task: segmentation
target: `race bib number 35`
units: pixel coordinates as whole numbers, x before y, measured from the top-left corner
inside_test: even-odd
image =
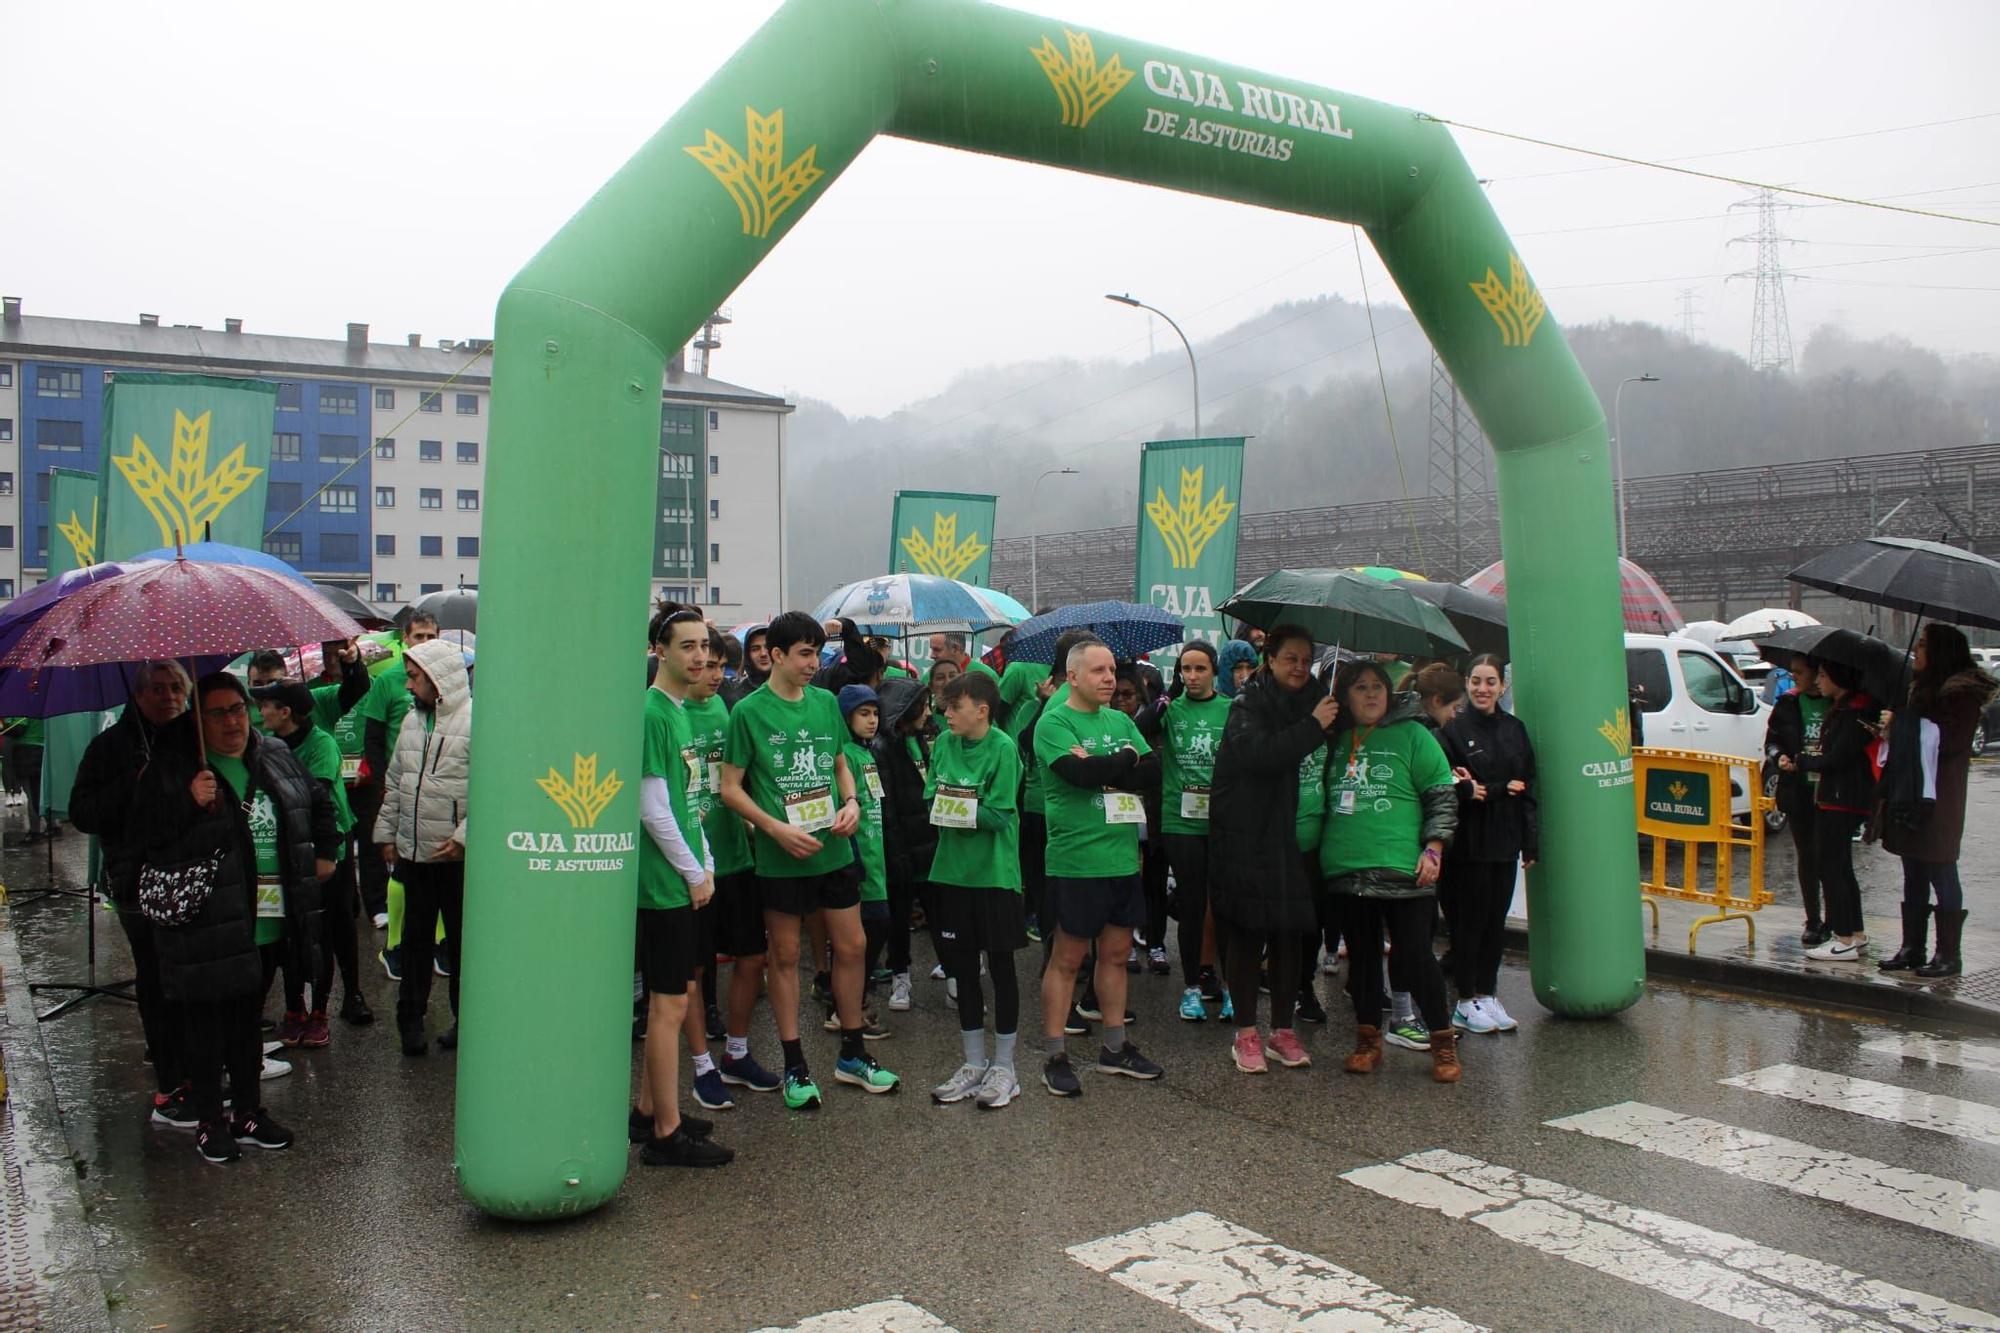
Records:
[[[1134,793],[1111,791],[1104,794],[1104,811],[1106,824],[1145,824],[1145,810],[1140,796]]]
[[[978,803],[976,789],[970,787],[940,785],[935,795],[928,822],[935,826],[950,828],[971,829],[977,826]]]
[[[834,807],[830,788],[822,786],[784,797],[785,817],[789,825],[805,833],[814,833],[830,828],[834,819]]]

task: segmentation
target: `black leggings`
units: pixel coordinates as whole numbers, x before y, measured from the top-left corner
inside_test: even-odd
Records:
[[[960,1031],[984,1030],[985,1019],[978,949],[974,946],[939,942],[948,955],[944,964],[957,982]],[[994,994],[994,1030],[997,1035],[1014,1034],[1018,1028],[1020,993],[1013,950],[988,950],[986,955]]]
[[[889,917],[887,923],[887,966],[892,973],[902,974],[910,971],[912,931],[911,927],[912,909],[918,897],[918,886],[906,877],[890,877],[887,886]]]
[[[1825,895],[1826,926],[1839,936],[1851,936],[1864,930],[1860,889],[1853,865],[1852,837],[1864,820],[1864,815],[1821,807],[1816,813],[1815,828],[1819,879]]]
[[[1203,929],[1209,903],[1209,840],[1206,835],[1162,834],[1166,855],[1175,876],[1174,915],[1178,925],[1178,935],[1184,987],[1195,987],[1200,970]]]
[[[1335,907],[1348,948],[1348,990],[1360,1025],[1379,1027],[1389,1000],[1382,983],[1382,943],[1386,931],[1393,947],[1390,959],[1391,983],[1396,990],[1409,992],[1430,1032],[1444,1031],[1450,1023],[1443,976],[1431,945],[1431,925],[1437,911],[1434,894],[1426,893],[1416,897],[1395,899],[1366,898],[1351,894],[1336,894]]]
[[[129,945],[135,972],[135,994],[149,1059],[153,1067],[159,1092],[166,1093],[177,1088],[186,1074],[181,1054],[182,1023],[173,1004],[166,1000],[161,987],[159,963],[152,922],[137,910],[121,906],[117,913]]]
[[[356,927],[357,894],[355,857],[348,856],[337,865],[333,874],[322,884],[321,951],[313,986],[313,1009],[323,1012],[329,1009],[336,964],[347,995],[358,994],[359,987]],[[288,1008],[293,1005],[288,983]]]
[[[242,1116],[261,1105],[259,1087],[262,1069],[259,996],[253,994],[220,1001],[175,1004],[182,1031],[182,1048],[195,1113],[204,1123],[223,1119],[222,1079],[226,1070],[235,1112]]]
[[[1451,920],[1451,944],[1455,986],[1462,1000],[1494,994],[1504,946],[1505,919],[1515,888],[1515,862],[1461,862],[1448,871],[1454,904]]]
[[[1224,975],[1235,1010],[1234,1023],[1240,1028],[1256,1028],[1262,975],[1267,959],[1270,972],[1270,1021],[1273,1031],[1292,1027],[1299,986],[1302,954],[1299,931],[1254,931],[1230,924],[1218,915],[1217,924]]]
[[[1802,809],[1788,814],[1787,826],[1795,851],[1798,878],[1807,926],[1820,926],[1824,924],[1818,862],[1819,858],[1816,830],[1817,808],[1809,804]]]

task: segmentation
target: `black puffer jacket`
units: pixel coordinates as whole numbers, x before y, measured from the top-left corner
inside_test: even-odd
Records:
[[[928,705],[928,689],[919,681],[901,678],[884,679],[878,693],[882,718],[876,738],[871,745],[883,791],[882,809],[886,876],[892,883],[915,883],[929,880],[938,834],[929,821],[929,808],[924,799],[924,776],[909,753],[908,738],[897,733],[897,722],[914,711],[920,714]]]
[[[174,1002],[204,1002],[257,994],[264,980],[255,942],[255,850],[245,810],[225,794],[223,812],[212,813],[195,804],[188,789],[200,766],[192,750],[157,755],[141,784],[133,822],[141,863],[164,867],[184,864],[225,849],[214,893],[194,921],[179,927],[155,926],[163,992]],[[320,935],[321,890],[314,859],[332,859],[339,842],[331,800],[282,742],[253,733],[243,758],[259,789],[271,796],[278,817],[288,964],[306,977],[316,973]]]
[[[1820,774],[1815,799],[1820,808],[1865,815],[1871,812],[1874,798],[1875,778],[1867,751],[1875,736],[1862,724],[1880,711],[1870,696],[1857,690],[1830,708],[1823,719],[1821,752],[1818,756],[1806,755],[1796,761],[1799,769]]]
[[[1767,759],[1775,762],[1782,755],[1796,760],[1807,752],[1808,744],[1801,692],[1795,688],[1779,696],[1768,719],[1764,749]],[[1813,805],[1813,789],[1805,771],[1800,768],[1788,773],[1779,768],[1775,799],[1778,808],[1789,816],[1809,815]]]
[[[142,789],[151,792],[144,780],[156,759],[171,754],[193,754],[196,744],[192,714],[186,711],[164,727],[156,728],[142,717],[136,705],[128,705],[119,720],[91,741],[80,762],[71,794],[70,819],[78,830],[98,837],[113,898],[121,911],[135,911],[140,848],[138,839],[144,828],[140,805]]]
[[[1299,764],[1327,739],[1311,711],[1322,691],[1316,682],[1293,694],[1261,670],[1238,692],[1229,713],[1213,770],[1210,810],[1210,892],[1216,915],[1251,930],[1307,930],[1316,927],[1315,884],[1307,863],[1316,853],[1300,853],[1296,845]]]
[[[1474,800],[1469,783],[1458,783],[1458,825],[1451,847],[1454,862],[1510,864],[1517,859],[1539,860],[1539,819],[1535,756],[1525,727],[1514,715],[1498,708],[1490,715],[1468,706],[1439,730],[1439,740],[1452,767],[1465,769],[1486,788],[1485,800]],[[1505,786],[1515,779],[1527,783],[1520,795],[1509,794]]]

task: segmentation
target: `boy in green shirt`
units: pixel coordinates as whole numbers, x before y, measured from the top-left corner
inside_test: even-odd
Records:
[[[850,734],[841,752],[854,779],[861,815],[855,837],[856,857],[860,872],[860,912],[864,933],[863,1040],[878,1040],[890,1034],[879,1026],[867,1002],[872,986],[871,978],[887,941],[890,912],[888,903],[883,818],[883,789],[871,745],[880,725],[880,697],[867,685],[851,684],[841,688],[836,699]],[[827,1031],[838,1031],[837,1013],[830,1008],[824,1024]]]
[[[777,616],[764,632],[771,663],[770,678],[733,707],[721,772],[723,803],[753,827],[754,858],[769,945],[768,983],[773,1014],[785,1054],[784,1100],[794,1110],[818,1109],[821,1097],[807,1066],[799,1036],[798,965],[802,924],[814,912],[822,913],[834,954],[833,989],[842,1032],[836,1079],[875,1094],[895,1091],[899,1081],[870,1056],[863,1045],[862,987],[866,937],[859,914],[859,874],[852,842],[861,818],[855,777],[841,752],[847,732],[834,695],[810,686],[826,636],[819,622],[804,612],[788,611]]]
[[[1039,943],[1044,937],[1040,919],[1044,903],[1047,828],[1040,770],[1033,757],[1030,731],[1046,701],[1063,682],[1045,664],[1009,661],[1001,677],[1000,694],[1007,713],[1001,729],[1019,745],[1023,770],[1019,840],[1028,937]]]

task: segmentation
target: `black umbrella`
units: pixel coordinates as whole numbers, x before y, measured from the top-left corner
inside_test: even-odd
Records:
[[[391,619],[353,592],[334,584],[315,581],[312,586],[328,601],[365,627],[371,629],[380,629],[392,624]]]
[[[1955,624],[2000,629],[2000,563],[1969,551],[1935,542],[1895,537],[1872,537],[1844,545],[1805,562],[1786,576],[1789,580],[1861,602],[1915,613],[1918,617],[1944,620]]]
[[[411,611],[429,614],[436,619],[441,630],[476,630],[477,591],[469,589],[455,589],[425,595],[412,605]]]
[[[1827,631],[1811,651],[1811,655],[1822,660],[1843,664],[1859,672],[1864,687],[1879,700],[1899,700],[1906,692],[1906,657],[1890,644],[1876,637],[1845,629],[1835,628]]]
[[[1750,641],[1757,648],[1763,659],[1776,665],[1781,665],[1793,654],[1813,656],[1818,645],[1836,630],[1833,626],[1815,624],[1782,627],[1755,634],[1725,636],[1721,642]]]
[[[1405,580],[1394,585],[1420,599],[1438,607],[1465,640],[1469,651],[1475,655],[1486,653],[1505,656],[1508,650],[1507,617],[1505,602],[1497,597],[1470,589],[1457,583]]]

